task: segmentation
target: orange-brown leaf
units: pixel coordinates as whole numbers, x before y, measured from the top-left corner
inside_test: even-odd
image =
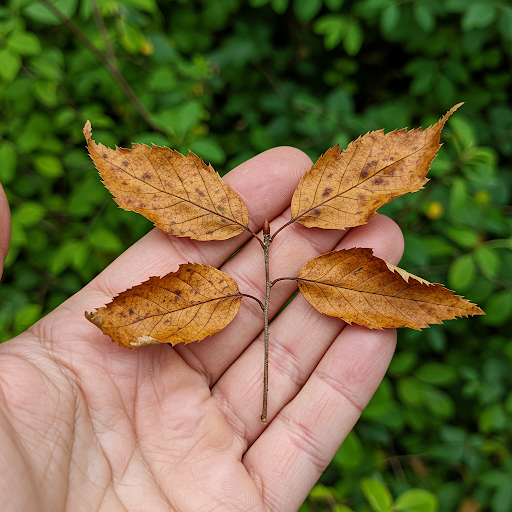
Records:
[[[371,249],[355,248],[325,254],[310,261],[302,268],[297,279],[300,291],[311,305],[324,314],[341,318],[348,323],[354,323],[373,329],[379,329],[393,327],[409,327],[415,329],[426,327],[430,324],[440,324],[444,320],[462,316],[485,314],[480,308],[438,284],[432,284],[390,264],[374,256]]]
[[[161,343],[188,343],[201,340],[221,330],[230,323],[238,311],[242,296],[235,281],[228,275],[217,269],[197,264],[182,264],[178,271],[162,277],[151,277],[148,281],[123,292],[110,303],[93,313],[86,313],[87,318],[120,345],[130,348]]]
[[[461,104],[454,107],[434,125],[424,130],[416,129],[409,131],[403,129],[384,134],[383,130],[368,133],[349,144],[345,151],[340,151],[339,145],[328,150],[303,177],[294,193],[291,204],[292,220],[308,227],[318,227],[328,229],[344,229],[364,224],[375,214],[377,209],[403,194],[420,190],[427,181],[425,176],[440,146],[439,142],[441,130],[449,117]]]
[[[188,237],[198,240],[224,240],[235,236],[247,229],[249,217],[246,206],[236,193],[232,190],[212,168],[190,151],[187,158],[176,151],[164,147],[133,144],[133,149],[117,148],[113,150],[95,142],[91,137],[91,123],[87,121],[84,131],[89,153],[105,184],[114,197],[119,206],[128,211],[135,211],[143,215],[164,231],[177,237]]]

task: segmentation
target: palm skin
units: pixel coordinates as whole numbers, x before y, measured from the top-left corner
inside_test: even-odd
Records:
[[[221,264],[249,238],[245,234],[223,242],[200,242],[170,237],[156,228],[122,255],[86,287],[20,336],[0,346],[0,511],[227,511],[296,511],[345,438],[382,379],[394,351],[395,330],[371,331],[316,312],[300,295],[270,325],[269,424],[260,423],[263,361],[263,316],[257,302],[244,298],[238,315],[226,329],[202,342],[175,346],[159,345],[130,350],[117,345],[84,318],[84,312],[105,305],[114,295],[153,276],[175,271],[179,263],[196,262],[220,267],[237,281],[241,291],[261,298],[264,292],[263,254],[257,240],[250,241],[235,257]],[[297,183],[312,164],[306,155],[292,148],[275,148],[252,159],[231,172],[225,179],[248,206],[253,231],[260,229],[267,217],[274,232],[291,217],[287,207]],[[305,262],[336,247],[372,247],[377,255],[397,265],[403,246],[400,230],[391,220],[379,215],[363,226],[344,232],[291,225],[277,236],[270,250],[271,278],[296,275]],[[271,295],[271,318],[297,288],[292,281],[276,283]],[[0,199],[0,230],[7,233],[8,209]],[[0,257],[6,253],[5,238],[0,238]]]

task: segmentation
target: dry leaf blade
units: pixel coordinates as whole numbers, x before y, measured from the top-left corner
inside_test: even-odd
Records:
[[[222,179],[212,168],[191,152],[185,157],[178,152],[165,147],[133,144],[133,149],[119,148],[112,150],[92,140],[91,125],[89,120],[83,128],[90,156],[99,172],[105,185],[112,194],[117,204],[125,210],[138,212],[150,220],[158,227],[171,235],[199,240],[224,240],[236,236],[248,228],[249,217],[247,207],[240,198]]]
[[[310,261],[302,268],[297,279],[300,291],[309,303],[322,313],[340,318],[349,323],[355,323],[373,329],[395,327],[424,328],[431,324],[440,324],[444,320],[462,316],[485,314],[480,308],[438,284],[432,284],[384,261],[374,256],[371,249],[356,248],[326,253]]]
[[[148,281],[123,292],[110,303],[93,313],[86,313],[87,318],[120,345],[130,348],[160,343],[188,343],[201,340],[221,330],[230,323],[238,311],[242,296],[235,281],[228,275],[218,269],[197,264],[184,264],[179,267],[178,271],[162,277],[151,277]]]
[[[292,222],[297,222],[307,227],[317,227],[327,229],[344,229],[364,224],[375,214],[377,209],[403,194],[418,191],[427,182],[426,175],[439,147],[440,132],[447,120],[461,104],[457,104],[434,125],[426,129],[398,130],[385,134],[383,130],[368,133],[349,144],[348,148],[341,152],[338,145],[328,150],[303,177],[296,189],[291,202],[291,210]]]

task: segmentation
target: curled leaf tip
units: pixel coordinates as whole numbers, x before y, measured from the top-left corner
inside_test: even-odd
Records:
[[[103,324],[103,318],[97,314],[97,310],[96,312],[92,312],[90,313],[86,311],[85,313],[85,317],[92,323],[98,327],[101,328]]]

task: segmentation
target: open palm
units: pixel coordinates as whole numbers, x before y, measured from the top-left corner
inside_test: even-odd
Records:
[[[249,239],[247,234],[221,242],[201,242],[170,237],[156,228],[122,255],[95,280],[22,335],[0,345],[0,510],[5,511],[195,511],[296,511],[357,420],[384,375],[394,350],[395,330],[373,331],[320,314],[298,295],[270,325],[269,424],[260,423],[263,363],[263,317],[257,302],[244,298],[235,320],[223,331],[201,342],[183,346],[158,345],[131,350],[118,346],[86,320],[83,313],[104,305],[115,295],[153,276],[175,271],[180,263],[195,262],[220,267],[235,279],[241,291],[261,298],[265,290],[263,256],[259,243],[252,239],[231,260],[224,261]],[[273,233],[290,218],[288,206],[298,181],[312,164],[306,155],[290,147],[269,150],[236,168],[225,179],[248,206],[253,231],[259,230],[267,217]],[[366,225],[345,232],[289,226],[273,241],[270,254],[271,278],[296,275],[305,262],[336,247],[373,247],[376,255],[397,265],[403,246],[400,229],[388,218],[378,215]],[[293,281],[277,282],[271,293],[271,316],[275,315],[297,288]],[[9,213],[0,211],[4,224]]]

